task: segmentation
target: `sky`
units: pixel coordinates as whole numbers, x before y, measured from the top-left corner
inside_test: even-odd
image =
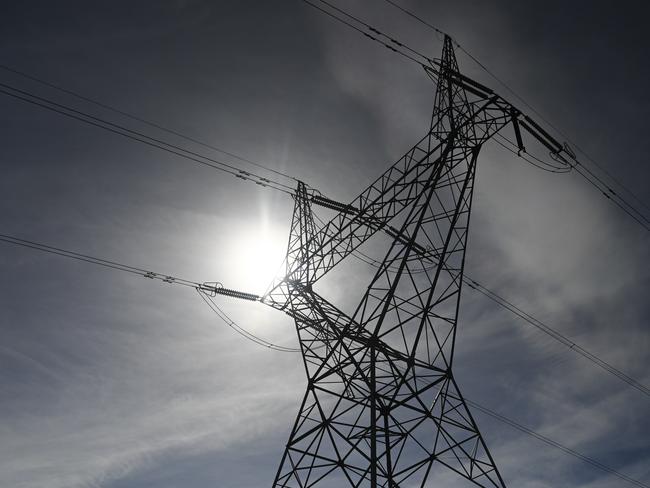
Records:
[[[0,243],[0,486],[40,488],[270,487],[307,382],[299,355],[268,350],[237,335],[211,312],[194,290]],[[296,0],[223,2],[180,0],[129,2],[4,2],[0,9],[0,63],[299,178],[333,199],[349,202],[427,131],[435,88],[420,68]],[[261,294],[284,259],[293,202],[287,196],[0,94],[1,141],[0,232],[196,281],[219,281],[228,287]],[[466,269],[469,275],[645,385],[650,385],[650,278],[648,233],[576,174],[546,174],[489,142],[478,164]],[[643,201],[635,206],[650,205],[647,124],[650,113],[647,20],[645,2],[553,1],[405,1],[399,2],[449,34]],[[650,484],[650,399],[478,294],[464,288],[458,326],[455,376],[466,397],[643,483]],[[477,421],[507,485],[523,488],[633,486],[478,412]],[[336,3],[430,56],[439,56],[443,43],[434,33],[381,0],[358,0]],[[1,69],[0,81],[236,165],[242,163]],[[297,338],[291,319],[262,305],[220,297],[217,302],[235,322],[274,343],[296,348]],[[355,263],[329,276],[321,292],[348,311],[366,286],[368,270]],[[464,54],[457,53],[461,71],[515,100]],[[439,472],[434,479],[451,487],[468,486]]]

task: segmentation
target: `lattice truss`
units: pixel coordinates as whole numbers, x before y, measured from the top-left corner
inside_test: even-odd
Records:
[[[441,61],[424,69],[437,85],[430,129],[420,141],[348,205],[339,204],[298,183],[288,249],[286,275],[273,284],[262,301],[290,315],[295,321],[309,383],[274,481],[273,487],[431,487],[434,468],[446,467],[454,475],[481,487],[504,487],[504,482],[453,377],[452,368],[459,302],[477,158],[481,145],[507,124],[513,123],[519,141],[518,111],[492,91],[460,74],[450,38],[445,39]],[[354,314],[349,316],[318,294],[312,285],[378,232],[392,240]],[[338,213],[324,225],[314,223],[312,204],[328,207]]]

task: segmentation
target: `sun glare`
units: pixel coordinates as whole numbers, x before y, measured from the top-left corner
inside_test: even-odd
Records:
[[[264,221],[259,225],[251,225],[241,228],[233,240],[233,246],[230,254],[232,258],[231,269],[235,269],[237,285],[244,291],[262,295],[278,273],[283,272],[281,268],[286,251],[288,237],[281,231]]]

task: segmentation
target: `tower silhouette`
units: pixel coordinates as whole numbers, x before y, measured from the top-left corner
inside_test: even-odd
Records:
[[[506,486],[457,384],[452,371],[459,304],[477,160],[482,145],[506,125],[513,125],[519,149],[523,150],[520,125],[557,155],[564,149],[529,118],[491,90],[460,73],[450,37],[445,37],[441,59],[423,67],[437,87],[430,126],[423,138],[348,205],[336,202],[298,182],[284,276],[272,284],[262,301],[294,318],[309,382],[274,481],[273,487],[427,487],[433,469],[444,467],[475,485],[486,487]],[[355,311],[349,316],[313,290],[316,282],[378,232],[390,238],[390,246]],[[316,225],[311,209],[314,204],[334,210],[337,214],[323,226]]]

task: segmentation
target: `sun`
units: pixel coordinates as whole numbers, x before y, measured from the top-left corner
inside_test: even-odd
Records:
[[[288,238],[285,234],[284,230],[272,224],[266,219],[262,218],[241,226],[233,237],[229,255],[232,260],[229,264],[229,268],[233,271],[233,284],[243,291],[262,295],[276,276],[280,275],[284,271],[283,262],[286,252]]]

